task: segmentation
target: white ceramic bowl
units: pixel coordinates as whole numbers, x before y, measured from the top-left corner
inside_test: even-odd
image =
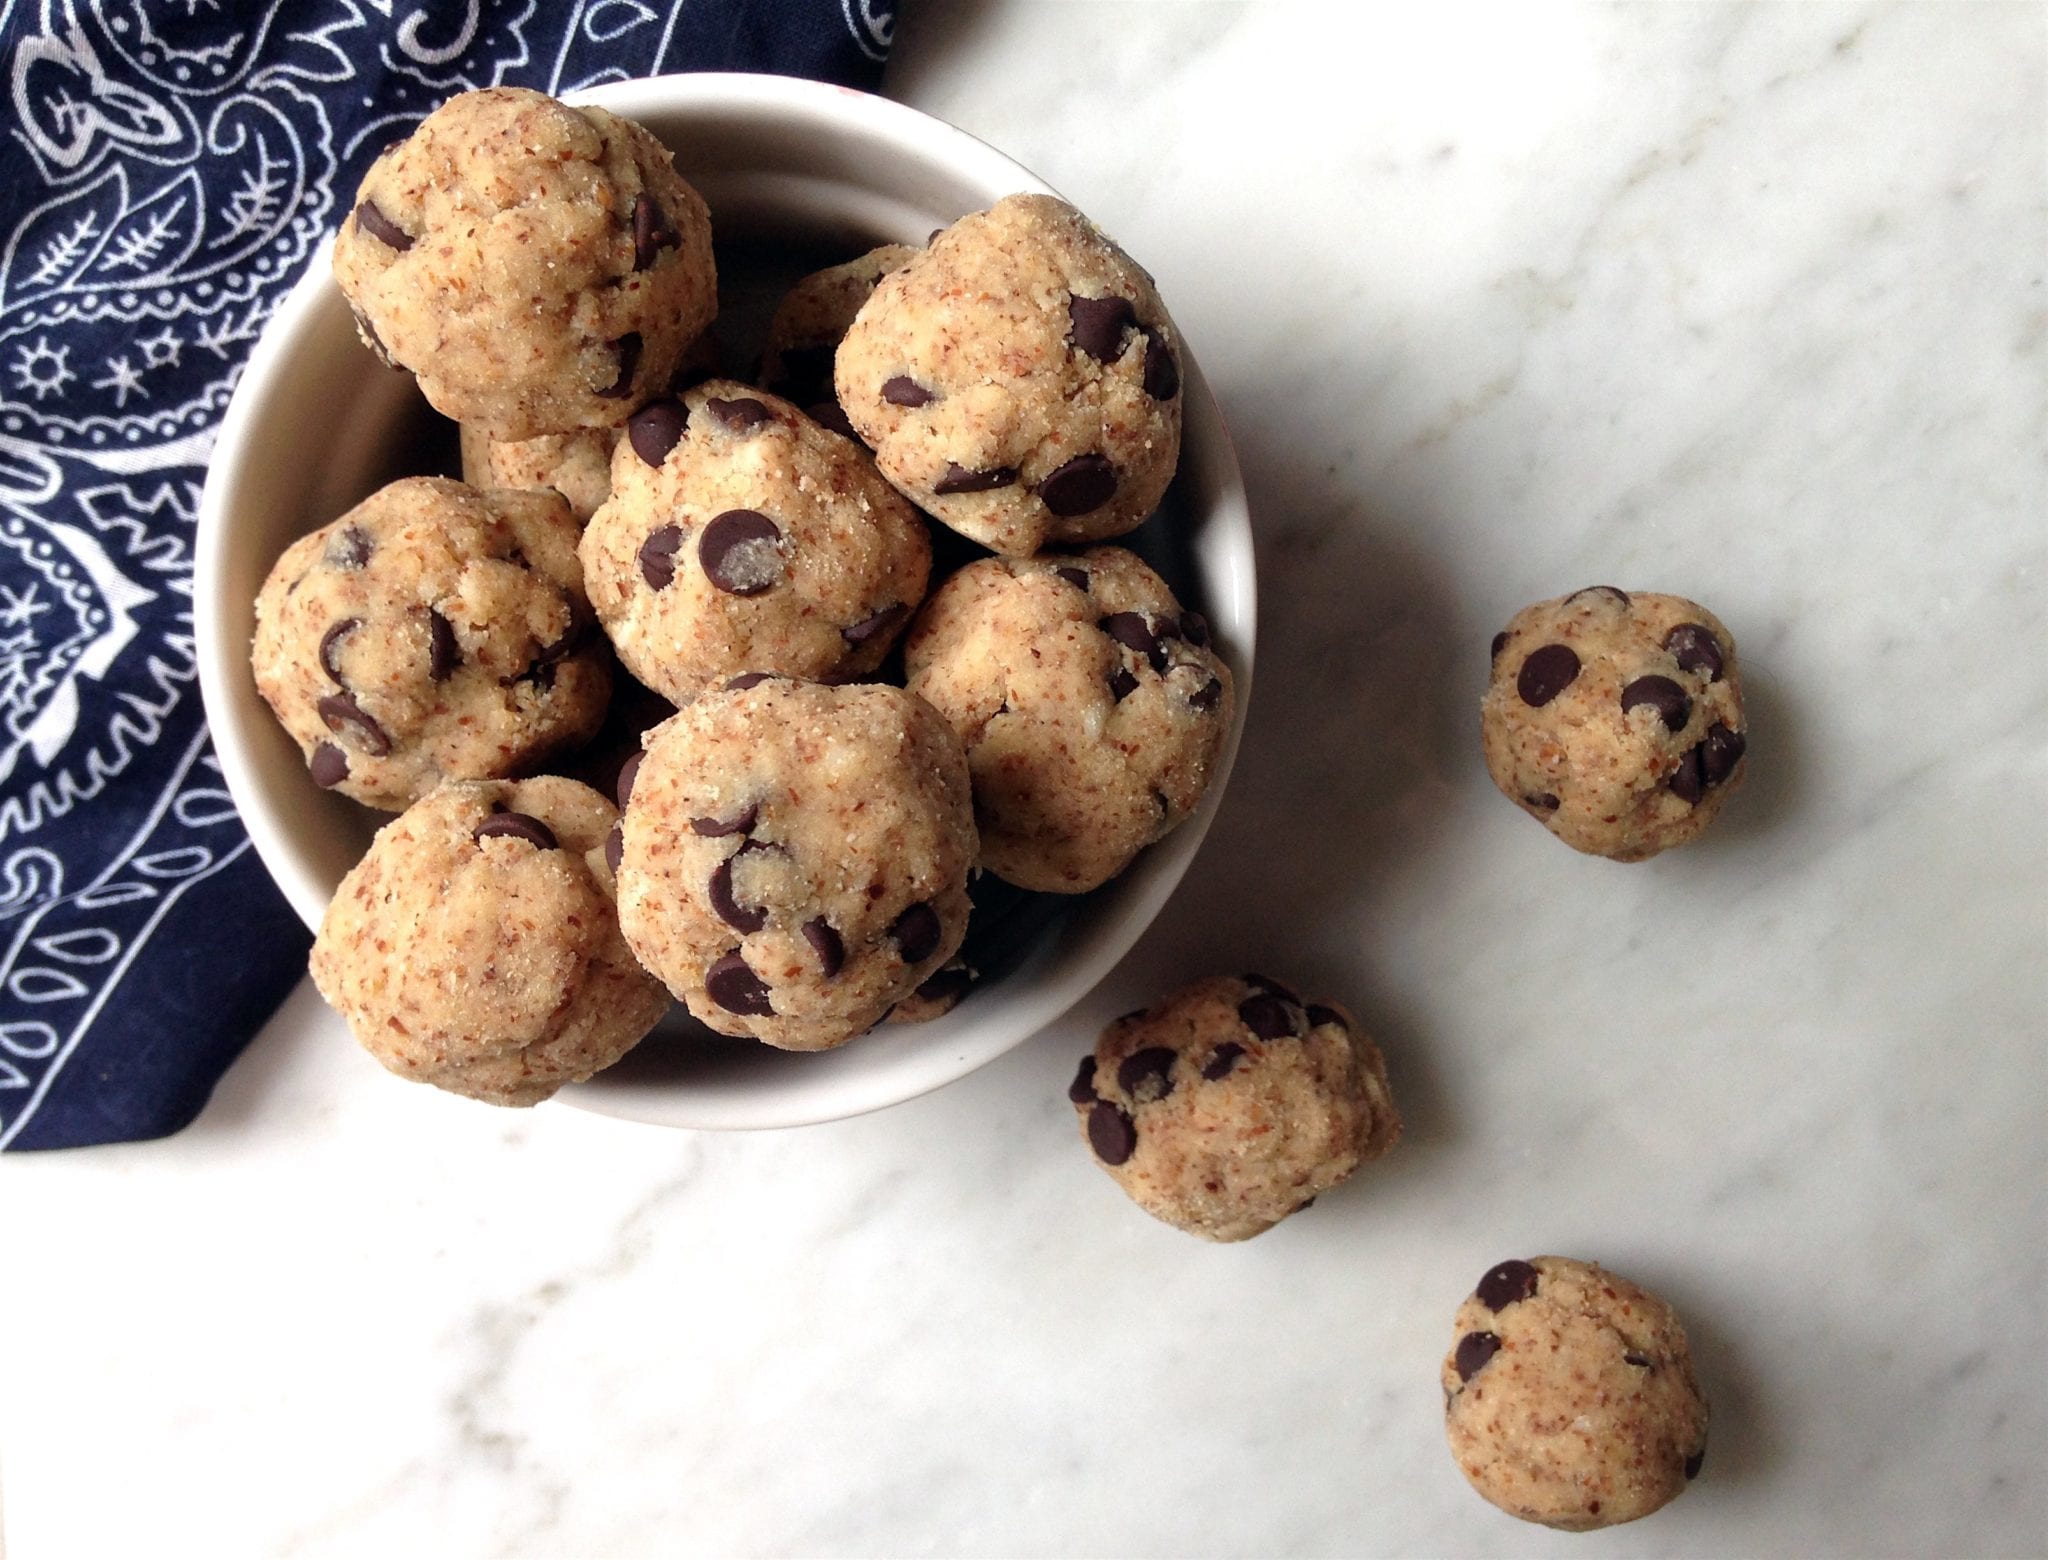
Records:
[[[1000,1055],[1061,1015],[1101,980],[1156,915],[1206,834],[1234,759],[1250,691],[1255,622],[1254,560],[1248,515],[1235,455],[1192,353],[1183,352],[1184,444],[1180,473],[1161,513],[1132,540],[1209,619],[1236,680],[1237,716],[1201,811],[1122,876],[1033,933],[1020,962],[937,1022],[884,1027],[834,1052],[804,1056],[708,1035],[680,1013],[616,1068],[558,1096],[574,1106],[630,1119],[695,1128],[781,1127],[837,1119],[897,1103],[951,1082]],[[195,601],[202,692],[224,774],[261,858],[303,921],[316,928],[332,893],[385,817],[313,786],[297,749],[258,697],[248,663],[255,597],[272,563],[294,538],[330,520],[387,481],[419,468],[420,430],[432,423],[408,376],[382,369],[363,347],[323,258],[287,297],[266,329],[234,394],[212,458],[197,530]],[[580,97],[643,123],[673,149],[679,169],[708,200],[719,241],[770,241],[849,256],[882,241],[922,244],[931,230],[1009,194],[1050,188],[1014,161],[949,125],[874,96],[795,79],[737,74],[691,74],[606,86]],[[1096,214],[1114,234],[1115,212]]]

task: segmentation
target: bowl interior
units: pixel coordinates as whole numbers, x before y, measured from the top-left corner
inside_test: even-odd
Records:
[[[1101,979],[1155,916],[1205,834],[1230,771],[1248,702],[1254,632],[1254,577],[1249,523],[1234,455],[1192,353],[1184,353],[1182,467],[1159,514],[1119,545],[1131,545],[1169,580],[1181,600],[1206,612],[1238,685],[1237,717],[1200,812],[1104,889],[1077,899],[989,894],[1005,918],[996,960],[1006,969],[944,1018],[922,1025],[888,1025],[834,1052],[800,1056],[710,1034],[680,1009],[620,1065],[558,1097],[582,1109],[689,1128],[787,1126],[840,1118],[902,1101],[965,1075],[1053,1021]],[[348,307],[319,262],[276,313],[235,392],[215,452],[201,509],[195,586],[203,694],[225,775],[260,855],[301,918],[316,927],[332,893],[386,817],[312,785],[297,749],[261,702],[247,663],[255,597],[271,565],[291,540],[339,515],[385,482],[409,473],[451,469],[452,431],[424,406],[409,376],[382,369],[357,340]],[[921,245],[931,230],[1012,192],[1049,190],[1025,169],[960,131],[902,106],[843,89],[777,77],[694,75],[608,86],[581,96],[650,127],[709,203],[720,245],[722,322],[760,316],[798,272],[890,241]]]

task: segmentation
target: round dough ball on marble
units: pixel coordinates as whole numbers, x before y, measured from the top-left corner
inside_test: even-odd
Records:
[[[1705,1456],[1708,1409],[1693,1370],[1687,1339],[1677,1316],[1662,1299],[1596,1265],[1557,1256],[1508,1261],[1490,1270],[1457,1312],[1453,1345],[1441,1368],[1449,1445],[1461,1471],[1487,1501],[1523,1520],[1577,1532],[1643,1518],[1671,1500],[1699,1473]]]
[[[301,749],[316,783],[373,806],[397,809],[449,778],[495,778],[530,768],[589,739],[602,723],[611,684],[610,656],[592,626],[576,552],[577,530],[562,497],[549,491],[478,491],[451,479],[421,477],[391,483],[334,522],[298,540],[278,559],[257,599],[252,664],[258,689]]]
[[[838,399],[884,475],[922,508],[964,535],[1006,556],[1027,557],[1051,543],[1079,543],[1120,535],[1143,523],[1164,495],[1178,463],[1181,415],[1178,335],[1148,275],[1076,210],[1050,196],[1017,195],[959,221],[879,283],[842,341],[835,363]]]
[[[368,852],[343,880],[323,919],[310,959],[313,980],[364,1047],[384,1066],[403,1077],[494,1104],[529,1106],[617,1061],[651,1030],[669,1007],[668,994],[636,963],[619,930],[604,843],[618,815],[601,795],[573,781],[548,777],[520,781],[452,781],[437,788],[379,831]]]
[[[736,686],[704,695],[648,734],[643,758],[627,783],[628,802],[616,848],[621,922],[634,951],[711,1029],[792,1050],[830,1049],[867,1030],[953,958],[965,934],[976,842],[965,761],[950,728],[931,706],[897,688],[873,684],[833,687],[787,679],[742,677]]]
[[[1482,736],[1488,769],[1498,787],[1573,849],[1623,862],[1637,862],[1699,836],[1743,779],[1746,733],[1735,641],[1707,609],[1682,597],[1596,586],[1522,609],[1493,641],[1491,682],[1482,704]]]
[[[1233,716],[1232,680],[1199,613],[1183,611],[1162,579],[1133,553],[1103,546],[1079,554],[975,561],[946,580],[919,615],[906,642],[907,686],[944,713],[967,748],[985,868],[1019,888],[1077,894],[1100,886],[1193,813],[1209,783]]]
[[[892,244],[879,247],[853,260],[817,271],[800,279],[782,299],[770,323],[761,361],[760,382],[774,393],[810,410],[826,402],[837,408],[834,392],[834,359],[839,344],[882,277],[910,262],[920,251],[909,246]]]
[[[1205,978],[1107,1027],[1068,1090],[1086,1139],[1099,1162],[1140,1208],[1174,1227],[1219,1243],[1245,1240],[1268,1229],[1397,1144],[1401,1130],[1380,1051],[1344,1009],[1333,1004],[1304,1004],[1292,990],[1263,976]]]
[[[701,198],[674,170],[671,154],[647,130],[597,107],[571,107],[527,88],[496,87],[454,96],[372,164],[334,244],[332,268],[370,343],[386,360],[413,371],[433,407],[495,440],[513,440],[617,424],[669,381],[684,353],[716,312],[716,283],[708,212]]]
[[[584,525],[609,495],[612,454],[622,435],[621,428],[593,428],[517,441],[494,441],[468,425],[460,429],[461,479],[475,487],[541,490],[551,489],[563,496],[577,525]]]
[[[678,703],[742,671],[768,671],[804,678],[848,680],[877,669],[924,596],[931,565],[930,535],[918,513],[880,478],[860,446],[819,426],[786,401],[732,381],[712,380],[637,412],[612,459],[612,495],[593,517],[580,545],[591,600],[623,663],[644,683]]]

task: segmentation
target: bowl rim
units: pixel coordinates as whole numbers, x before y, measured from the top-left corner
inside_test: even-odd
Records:
[[[1171,854],[1116,914],[1116,922],[1067,957],[1055,980],[1006,991],[1000,1042],[972,1044],[972,1031],[956,1033],[927,1066],[853,1074],[826,1087],[788,1093],[776,1087],[698,1092],[670,1085],[606,1086],[603,1073],[554,1096],[564,1105],[620,1119],[695,1129],[759,1129],[820,1124],[888,1108],[956,1082],[1053,1024],[1097,986],[1149,928],[1191,863],[1219,807],[1239,750],[1250,698],[1257,626],[1256,571],[1248,502],[1236,451],[1192,351],[1183,339],[1183,469],[1189,424],[1199,421],[1210,495],[1201,512],[1204,529],[1218,525],[1230,567],[1200,570],[1212,612],[1228,601],[1235,712],[1200,807],[1178,830],[1146,851]],[[332,892],[293,836],[291,811],[268,798],[260,749],[271,717],[260,698],[247,698],[247,646],[222,629],[229,613],[224,591],[231,547],[231,495],[244,468],[261,457],[258,438],[272,388],[290,375],[295,349],[311,322],[338,300],[325,243],[266,323],[219,425],[198,510],[194,554],[194,621],[201,696],[222,775],[259,857],[301,921],[317,931]],[[634,119],[693,111],[830,134],[856,128],[921,161],[942,161],[948,174],[995,193],[1059,193],[1005,153],[943,120],[879,96],[809,79],[733,72],[703,72],[611,83],[563,96]]]

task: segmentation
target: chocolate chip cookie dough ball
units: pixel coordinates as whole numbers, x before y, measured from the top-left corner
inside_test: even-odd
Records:
[[[963,219],[879,283],[842,342],[835,362],[838,399],[884,474],[917,504],[969,538],[1007,556],[1027,557],[1047,545],[1119,536],[1140,524],[1160,502],[1178,464],[1181,412],[1177,332],[1147,274],[1073,208],[1048,196],[1018,195]]]
[[[798,281],[780,303],[770,323],[763,352],[760,381],[768,389],[817,415],[824,403],[837,410],[834,388],[834,359],[839,344],[883,276],[902,267],[920,252],[907,245],[883,245],[853,260],[815,272]]]
[[[617,813],[601,795],[571,780],[543,778],[516,782],[449,782],[380,829],[368,853],[344,879],[326,912],[311,956],[311,973],[322,995],[341,1013],[359,1042],[395,1074],[497,1105],[531,1105],[617,1061],[653,1027],[669,1006],[668,994],[635,962],[619,930],[604,845]]]
[[[369,341],[386,359],[413,371],[435,409],[493,439],[512,440],[622,423],[633,409],[667,385],[685,350],[716,312],[716,289],[708,213],[697,193],[675,173],[669,152],[646,130],[596,107],[571,107],[528,89],[499,87],[454,96],[371,166],[334,244],[333,270]]]
[[[741,671],[769,671],[807,678],[845,680],[877,669],[925,593],[931,562],[930,536],[916,511],[883,481],[858,445],[819,426],[786,401],[731,381],[712,380],[676,398],[656,401],[634,416],[612,462],[612,495],[593,517],[580,545],[592,602],[625,665],[643,682],[678,703]]]
[[[1168,1224],[1211,1241],[1234,1242],[1260,1234],[1393,1147],[1402,1131],[1379,1050],[1343,1008],[1302,1002],[1292,990],[1262,976],[1207,978],[1107,1027],[1068,1091],[1096,1159],[1140,1207]]]
[[[467,425],[460,432],[462,480],[475,487],[541,490],[551,489],[561,495],[578,525],[584,525],[609,495],[612,454],[623,432],[618,428],[588,429],[518,441],[494,441]]]
[[[1138,852],[1189,818],[1210,782],[1234,710],[1230,672],[1212,648],[1201,614],[1183,611],[1161,579],[1132,553],[1106,546],[1073,556],[979,560],[948,578],[920,614],[906,643],[907,686],[945,714],[967,748],[985,868],[1019,887],[1050,892],[1085,893],[1124,870]]]
[[[1707,1405],[1695,1378],[1685,1334],[1675,1313],[1663,1300],[1595,1265],[1556,1256],[1505,1262],[1489,1271],[1457,1313],[1452,1350],[1441,1366],[1449,1444],[1461,1471],[1488,1502],[1523,1520],[1574,1531],[1617,1525],[1648,1515],[1678,1495],[1701,1468],[1706,1451]]]
[[[827,1050],[866,1030],[953,958],[970,914],[966,883],[977,851],[965,763],[955,737],[935,710],[902,690],[882,685],[831,687],[778,678],[740,678],[736,687],[705,695],[647,735],[644,757],[627,782],[628,802],[617,846],[621,922],[635,952],[710,1028],[792,1050]]]
[[[252,663],[258,689],[303,751],[314,782],[372,806],[398,809],[447,778],[493,778],[524,770],[589,739],[602,723],[611,682],[609,655],[591,626],[576,550],[577,532],[563,499],[551,492],[478,491],[446,478],[410,478],[389,485],[337,520],[293,544],[276,563],[257,600]]]
[[[1574,849],[1624,862],[1639,861],[1699,836],[1743,778],[1746,742],[1740,678],[1733,637],[1712,613],[1685,598],[1598,586],[1524,608],[1492,642],[1492,680],[1482,706],[1482,735],[1488,769],[1499,788]]]

